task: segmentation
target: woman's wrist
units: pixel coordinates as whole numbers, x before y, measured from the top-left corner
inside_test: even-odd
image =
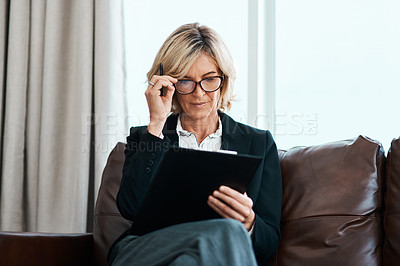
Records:
[[[151,120],[147,128],[148,132],[153,135],[157,137],[161,137],[162,133],[162,130],[164,126],[164,123],[157,122],[153,122]]]

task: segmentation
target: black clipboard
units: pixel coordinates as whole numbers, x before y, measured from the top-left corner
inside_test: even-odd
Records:
[[[170,147],[165,153],[139,210],[130,233],[136,235],[142,235],[169,226],[182,223],[217,218],[221,218],[221,216],[208,206],[207,201],[208,196],[221,185],[226,185],[244,193],[250,181],[254,175],[262,159],[262,157],[196,150],[174,147]]]

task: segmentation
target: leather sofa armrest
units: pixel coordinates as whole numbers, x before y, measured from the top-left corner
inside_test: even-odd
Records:
[[[0,232],[0,256],[2,265],[92,265],[93,243],[93,237],[91,233],[73,234],[34,233],[16,232]]]

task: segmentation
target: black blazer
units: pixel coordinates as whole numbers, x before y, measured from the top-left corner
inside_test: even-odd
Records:
[[[253,209],[256,215],[252,241],[256,257],[259,264],[264,264],[266,259],[274,254],[278,246],[280,237],[280,223],[282,199],[282,185],[280,165],[275,143],[269,131],[260,130],[237,122],[224,113],[219,113],[222,124],[222,149],[236,151],[240,154],[249,154],[264,157],[261,163],[248,187],[247,195],[253,199]],[[135,220],[139,208],[159,164],[161,156],[169,145],[178,146],[178,136],[176,132],[177,115],[170,115],[163,129],[164,140],[149,134],[145,126],[131,128],[127,141],[123,171],[123,176],[117,198],[117,203],[119,210],[123,217],[129,220]]]

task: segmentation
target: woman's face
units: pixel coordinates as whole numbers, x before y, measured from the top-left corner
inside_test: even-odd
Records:
[[[186,95],[182,95],[176,92],[177,99],[182,108],[184,115],[193,120],[201,120],[210,118],[217,115],[218,106],[218,102],[220,95],[220,89],[216,91],[212,92],[207,92],[202,89],[198,83],[194,92],[190,94]],[[192,80],[198,82],[204,79],[209,77],[220,76],[221,74],[217,66],[211,57],[205,53],[201,53],[203,54],[195,61],[186,74],[183,79],[187,79]]]

